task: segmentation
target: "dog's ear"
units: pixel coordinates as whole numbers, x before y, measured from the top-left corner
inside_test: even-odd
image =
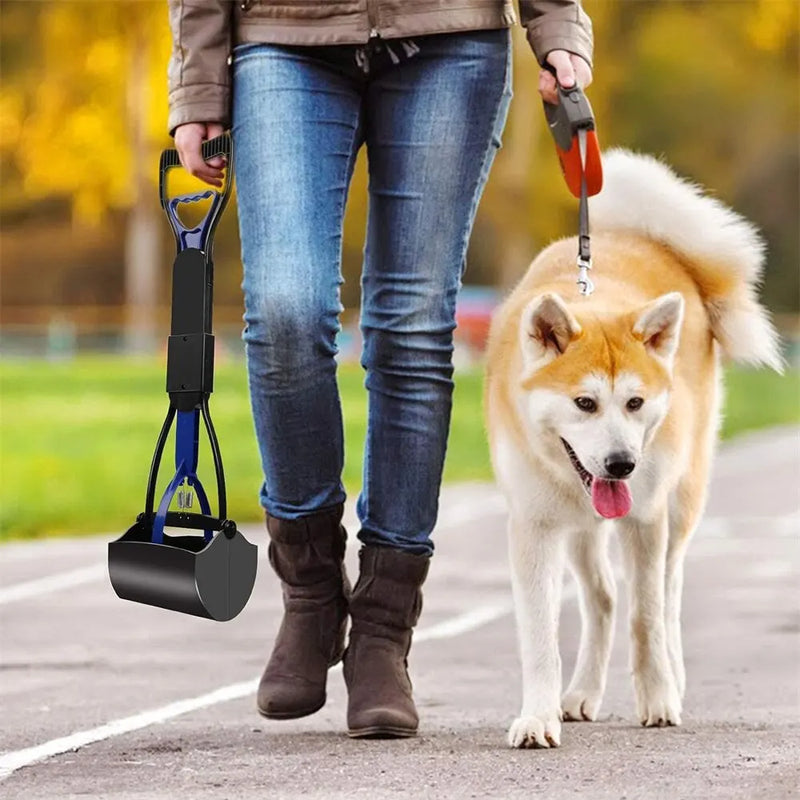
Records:
[[[684,301],[682,295],[677,292],[671,292],[655,299],[639,311],[637,319],[633,327],[633,334],[642,341],[649,352],[663,361],[671,369],[675,354],[679,343],[680,333],[684,310]]]
[[[548,362],[562,354],[573,340],[581,334],[581,327],[558,294],[546,293],[531,300],[523,311],[520,329],[520,343],[526,367],[536,367]]]

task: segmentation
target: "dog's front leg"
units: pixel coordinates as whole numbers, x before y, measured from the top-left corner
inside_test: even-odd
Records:
[[[523,700],[520,716],[512,723],[508,735],[509,745],[519,748],[559,746],[561,725],[561,663],[557,639],[563,567],[563,537],[550,526],[529,520],[515,519],[513,512],[509,522],[509,548],[512,585],[522,666]]]
[[[580,589],[580,605],[582,622],[580,644],[574,672],[562,701],[564,720],[596,720],[605,689],[607,672],[613,636],[616,589],[613,572],[607,553],[608,531],[600,524],[596,529],[576,532],[569,539],[569,560]]]
[[[639,719],[644,726],[680,725],[681,708],[680,696],[668,655],[664,608],[666,556],[668,532],[667,527],[667,516],[664,512],[653,522],[643,522],[627,519],[619,521],[621,543],[629,579],[630,597],[630,615],[633,677]]]
[[[686,540],[671,541],[668,549],[666,565],[665,594],[665,619],[668,653],[679,696],[683,699],[685,691],[686,679],[682,644],[681,623],[680,619],[683,585],[684,558],[686,550]]]

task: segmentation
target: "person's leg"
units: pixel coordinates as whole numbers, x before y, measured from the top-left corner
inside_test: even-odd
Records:
[[[244,277],[245,326],[244,333],[252,410],[264,475],[259,498],[266,512],[270,561],[282,582],[286,612],[258,692],[258,708],[266,717],[289,718],[312,713],[324,704],[327,669],[342,656],[349,590],[343,564],[346,533],[340,524],[345,496],[341,481],[343,458],[342,418],[336,379],[336,335],[339,329],[342,225],[346,195],[361,137],[361,87],[309,49],[258,44],[236,47],[233,62],[233,138]]]
[[[359,538],[366,544],[395,546],[416,554],[430,555],[449,426],[453,383],[452,358],[456,295],[460,287],[473,220],[503,131],[511,94],[511,43],[508,29],[414,37],[420,51],[411,59],[374,77],[369,86],[365,111],[365,135],[369,160],[369,215],[362,283],[361,323],[364,345],[362,362],[369,394],[368,426],[362,491],[357,504],[361,527]]]
[[[419,722],[405,665],[413,629],[421,612],[423,586],[433,548],[430,535],[435,523],[451,411],[453,334],[456,301],[475,213],[503,131],[511,95],[511,33],[505,29],[415,37],[418,53],[395,67],[371,75],[365,108],[365,135],[369,159],[369,215],[362,283],[361,328],[369,403],[363,486],[356,506],[361,524],[361,572],[350,603],[352,627],[344,664],[348,691],[348,727],[351,736],[407,736],[415,734]]]
[[[342,418],[336,380],[336,336],[339,331],[342,223],[347,192],[361,136],[361,94],[358,86],[306,49],[262,44],[236,47],[233,64],[233,133],[239,220],[242,246],[245,340],[253,417],[265,476],[260,495],[262,506],[274,516],[292,520],[341,503],[346,499],[341,481],[343,459]]]

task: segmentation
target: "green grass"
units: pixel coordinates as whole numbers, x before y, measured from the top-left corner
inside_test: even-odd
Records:
[[[800,422],[800,369],[791,369],[782,377],[771,371],[734,368],[726,371],[722,439],[728,439],[745,432],[785,424],[795,424]]]
[[[152,452],[167,407],[162,360],[135,360],[105,357],[82,357],[71,362],[8,361],[0,365],[2,400],[0,419],[0,539],[124,531],[141,511]],[[221,446],[228,488],[230,516],[241,523],[262,518],[257,498],[261,474],[249,405],[244,364],[231,361],[217,365],[211,409]],[[800,422],[800,372],[795,370],[782,379],[769,372],[734,370],[728,373],[728,395],[723,437],[771,425]],[[455,401],[444,481],[492,479],[481,414],[481,371],[457,372]],[[346,427],[346,459],[344,482],[352,498],[359,490],[366,419],[366,402],[361,368],[347,365],[340,368],[340,384]],[[215,488],[209,450],[202,434],[199,475],[209,490],[213,509]],[[165,451],[158,489],[162,492],[173,467],[171,440]]]

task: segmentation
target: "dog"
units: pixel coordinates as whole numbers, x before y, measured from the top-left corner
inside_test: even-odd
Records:
[[[485,420],[493,470],[508,507],[509,560],[522,669],[523,707],[507,733],[512,748],[560,746],[562,720],[596,720],[604,696],[617,590],[606,550],[610,531],[618,534],[630,591],[631,658],[637,715],[644,726],[680,725],[685,682],[680,622],[684,554],[703,511],[722,407],[721,356],[783,371],[778,336],[756,294],[766,252],[756,227],[652,157],[618,149],[604,154],[604,189],[590,201],[595,292],[582,297],[576,286],[576,238],[555,241],[537,256],[522,279],[493,314],[488,337],[484,395]],[[575,671],[563,695],[557,634],[563,569],[567,560],[579,586],[582,629]]]

